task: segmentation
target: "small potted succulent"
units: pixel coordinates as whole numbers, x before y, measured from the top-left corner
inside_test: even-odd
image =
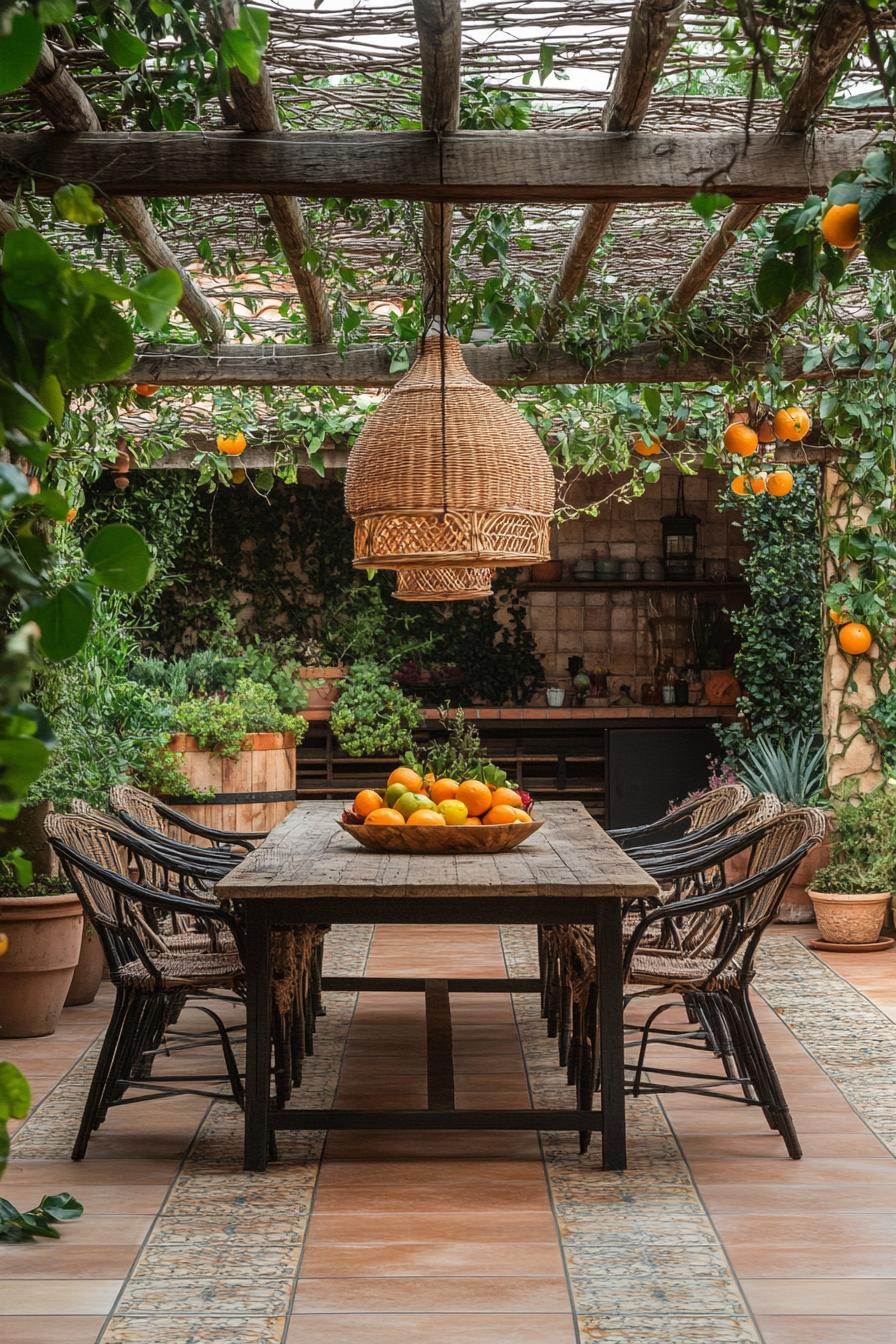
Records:
[[[84,922],[81,904],[65,879],[32,875],[30,864],[15,850],[0,860],[0,930],[9,949],[0,963],[0,1038],[26,1038],[53,1034],[63,1008],[80,955]]]
[[[850,799],[842,799],[835,806],[829,863],[816,874],[809,896],[812,901],[821,938],[826,943],[855,946],[876,944],[880,937],[892,893],[896,890],[896,781],[891,780],[869,792]]]

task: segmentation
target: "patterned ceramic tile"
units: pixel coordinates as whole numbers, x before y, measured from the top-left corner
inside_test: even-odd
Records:
[[[631,1145],[631,1168],[625,1173],[603,1173],[597,1160],[599,1140],[594,1138],[594,1155],[579,1157],[575,1135],[544,1135],[543,1151],[582,1342],[608,1344],[757,1344],[760,1339],[711,1223],[696,1192],[687,1167],[656,1098],[642,1097],[629,1103],[627,1114]],[[570,1093],[557,1060],[556,1042],[547,1039],[536,999],[520,995],[513,998],[532,1093],[538,1105],[570,1105]],[[532,929],[502,928],[508,972],[513,975],[533,975],[536,961]]]
[[[102,1344],[183,1344],[187,1341],[191,1344],[281,1344],[285,1330],[286,1316],[247,1316],[213,1317],[206,1315],[192,1317],[184,1315],[164,1317],[157,1313],[154,1317],[135,1317],[116,1313],[101,1336]]]

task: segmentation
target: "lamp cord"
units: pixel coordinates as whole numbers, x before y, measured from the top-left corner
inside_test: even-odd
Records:
[[[447,280],[444,261],[445,239],[445,204],[440,201],[438,208],[438,254],[437,263],[439,326],[441,443],[443,498],[442,521],[447,520],[448,508],[447,455],[447,400],[446,377],[446,354]],[[439,168],[440,182],[444,182],[443,161],[444,148],[441,132],[436,130],[439,152]]]

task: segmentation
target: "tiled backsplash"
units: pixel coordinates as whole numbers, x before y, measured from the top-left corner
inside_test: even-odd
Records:
[[[549,681],[568,686],[567,659],[575,655],[583,655],[588,671],[599,662],[609,668],[614,682],[638,682],[653,673],[657,653],[678,663],[685,661],[691,638],[696,602],[720,601],[715,595],[665,590],[660,582],[654,590],[620,588],[612,591],[531,591],[529,620]],[[628,503],[613,500],[602,508],[598,518],[584,517],[558,527],[552,554],[564,563],[564,579],[572,577],[571,566],[583,556],[612,557],[620,559],[659,560],[662,554],[661,516],[675,512],[679,475],[672,468],[640,498]],[[737,509],[720,514],[715,506],[724,480],[715,473],[704,471],[686,481],[685,510],[701,519],[697,536],[698,577],[715,577],[719,570],[729,579],[739,579],[747,547],[742,539]],[[594,497],[594,483],[585,480],[566,493],[569,500],[581,506]]]

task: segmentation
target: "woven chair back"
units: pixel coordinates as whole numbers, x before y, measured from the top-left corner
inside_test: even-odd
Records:
[[[819,843],[824,838],[826,821],[823,809],[806,806],[802,808],[783,809],[754,847],[749,870],[750,876],[767,870],[808,841]],[[766,926],[774,917],[792,875],[770,881],[753,895],[744,917],[745,926],[750,929]]]
[[[114,813],[127,812],[143,825],[163,833],[167,833],[167,823],[157,810],[155,798],[147,792],[130,785],[116,785],[110,790],[109,799]]]
[[[73,865],[63,856],[62,862],[74,886],[86,914],[101,939],[113,979],[117,968],[141,955],[139,949],[147,938],[158,941],[137,906],[124,900],[112,887],[90,872]],[[45,819],[44,830],[51,845],[56,839],[109,872],[125,878],[130,877],[127,850],[114,837],[106,824],[101,825],[84,815],[51,812]]]
[[[751,792],[746,785],[739,782],[720,786],[709,791],[692,812],[688,831],[695,831],[714,823],[731,814],[751,800]]]

